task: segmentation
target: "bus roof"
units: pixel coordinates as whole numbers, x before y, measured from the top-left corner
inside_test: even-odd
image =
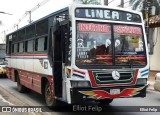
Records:
[[[20,28],[15,31],[12,32],[7,35],[9,35],[15,32],[23,29],[31,25],[44,20],[48,18],[56,15],[63,12],[67,11],[69,8],[67,7],[64,8],[59,10],[52,13],[41,18],[31,23]]]
[[[74,4],[70,6],[73,7],[82,7],[86,8],[84,7],[88,8],[86,7],[99,8],[105,8],[117,10],[124,11],[137,14],[141,15],[143,14],[139,11],[134,10],[126,8],[117,7],[113,7],[104,5],[92,5],[88,4],[90,5],[80,4]]]

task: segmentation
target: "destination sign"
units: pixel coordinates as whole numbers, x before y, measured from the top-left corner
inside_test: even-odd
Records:
[[[140,23],[141,21],[141,19],[139,15],[137,14],[132,13],[128,12],[120,11],[119,10],[107,9],[93,8],[95,9],[91,8],[77,8],[75,12],[75,16],[78,18],[83,18],[96,19],[111,20],[118,21],[133,22]]]
[[[126,26],[120,26],[116,25],[118,26],[114,26],[114,32],[120,34],[131,34],[142,35],[142,32],[140,27]]]
[[[110,26],[106,24],[101,24],[87,23],[79,23],[78,26],[78,30],[82,32],[94,32],[107,33],[111,33]]]

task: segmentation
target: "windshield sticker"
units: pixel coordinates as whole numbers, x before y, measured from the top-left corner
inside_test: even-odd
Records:
[[[106,42],[105,46],[106,44],[106,48],[111,45],[111,41],[112,40],[108,39],[107,38]]]
[[[78,26],[78,31],[83,32],[94,32],[107,33],[111,33],[110,26],[105,24],[101,24],[87,23],[89,24],[85,23],[79,23]]]
[[[132,59],[132,64],[138,64],[145,65],[145,60],[143,59],[145,59],[144,55],[116,55],[116,64],[121,64],[125,63],[130,64],[131,62]]]
[[[77,51],[77,57],[81,59],[88,59],[88,53],[89,49],[84,47],[85,48],[78,48]]]
[[[82,39],[78,39],[77,42],[78,48],[84,47],[84,40]]]
[[[115,47],[117,47],[121,44],[120,40],[117,39],[115,42]]]
[[[131,34],[142,35],[141,28],[139,27],[125,26],[114,26],[114,32],[120,34]]]

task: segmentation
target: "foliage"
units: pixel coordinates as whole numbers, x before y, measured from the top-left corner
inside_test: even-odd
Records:
[[[147,4],[146,5],[146,0],[130,0],[129,3],[129,4],[133,10],[138,10],[144,12],[145,8]],[[158,2],[158,0],[147,0],[152,3],[151,4],[151,5],[156,7],[156,9],[155,14],[158,15],[160,14],[160,6]]]
[[[101,4],[100,1],[101,0],[72,0],[75,2],[83,4],[93,4],[97,5]]]

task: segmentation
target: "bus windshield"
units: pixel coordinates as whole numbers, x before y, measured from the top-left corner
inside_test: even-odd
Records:
[[[142,34],[142,30],[141,27],[137,26],[132,26],[118,25],[114,25],[114,33],[115,49],[115,64],[118,65],[127,64],[131,63],[131,64],[144,65],[146,64],[145,57],[144,42]],[[132,59],[132,62],[131,61]]]
[[[76,47],[76,65],[110,65],[114,66],[125,65],[146,65],[146,60],[143,36],[141,27],[140,26],[122,25],[115,25],[100,23],[101,24],[95,23],[78,22],[77,25],[77,37],[76,42],[77,40]]]

